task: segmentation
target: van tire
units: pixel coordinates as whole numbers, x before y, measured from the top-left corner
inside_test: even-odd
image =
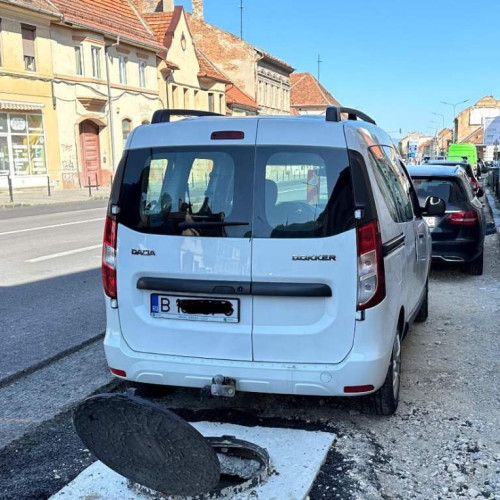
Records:
[[[399,400],[401,373],[401,340],[400,333],[398,330],[394,343],[389,368],[384,383],[381,388],[374,393],[366,396],[364,403],[365,412],[372,415],[389,416],[395,412],[398,406]],[[395,381],[395,376],[398,379]]]
[[[424,298],[421,304],[418,312],[415,318],[416,323],[417,322],[423,322],[427,320],[428,316],[428,282],[427,280],[425,287]]]
[[[471,275],[482,275],[483,273],[483,268],[484,254],[482,251],[481,255],[466,265],[466,272]]]

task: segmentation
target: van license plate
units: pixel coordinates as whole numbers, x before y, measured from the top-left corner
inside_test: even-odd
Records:
[[[222,322],[227,323],[235,323],[239,322],[239,299],[233,299],[206,297],[195,297],[159,294],[151,294],[151,303],[150,310],[151,316],[157,318],[176,319],[196,321]]]
[[[436,217],[424,217],[424,219],[426,222],[429,228],[434,228],[436,225]]]

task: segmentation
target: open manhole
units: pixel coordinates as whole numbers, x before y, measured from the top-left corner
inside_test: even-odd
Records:
[[[185,495],[198,496],[206,494],[217,494],[226,495],[254,487],[263,482],[269,474],[270,462],[268,452],[255,444],[229,436],[205,437],[181,417],[158,405],[130,394],[102,394],[86,399],[75,409],[74,422],[77,433],[85,445],[100,461],[119,474],[129,479],[133,489],[156,496],[163,495]]]

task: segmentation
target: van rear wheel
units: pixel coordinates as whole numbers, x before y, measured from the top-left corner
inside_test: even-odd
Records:
[[[390,416],[396,411],[399,401],[401,370],[401,343],[400,332],[398,331],[395,337],[390,364],[388,370],[383,386],[376,392],[367,396],[365,402],[365,409],[367,413],[374,415]]]

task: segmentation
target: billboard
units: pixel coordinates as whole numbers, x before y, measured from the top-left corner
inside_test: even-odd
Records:
[[[500,145],[500,116],[492,118],[493,117],[485,118],[484,123],[484,144],[487,146]]]
[[[413,138],[409,138],[408,143],[408,158],[416,158],[418,150],[419,140],[418,136]]]

